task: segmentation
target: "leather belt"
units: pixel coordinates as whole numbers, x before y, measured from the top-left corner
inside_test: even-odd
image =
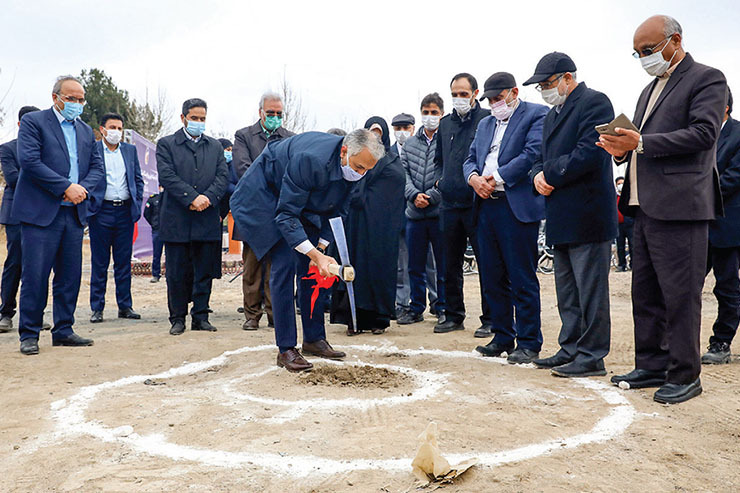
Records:
[[[495,191],[490,195],[488,200],[494,200],[507,197],[506,196],[506,193],[503,191]]]
[[[128,200],[104,200],[104,203],[110,205],[114,207],[118,207],[130,204],[130,199],[126,199]]]

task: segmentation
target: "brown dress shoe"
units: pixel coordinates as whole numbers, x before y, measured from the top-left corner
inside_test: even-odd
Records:
[[[277,366],[286,368],[288,371],[293,372],[309,371],[313,368],[312,364],[303,358],[303,357],[297,349],[293,348],[283,353],[279,353],[277,357]]]
[[[347,355],[343,352],[334,350],[326,340],[321,340],[311,343],[303,342],[302,347],[302,351],[307,354],[328,359],[336,360],[344,358]]]
[[[245,330],[258,330],[259,326],[259,321],[255,319],[247,319],[243,324],[242,329]]]

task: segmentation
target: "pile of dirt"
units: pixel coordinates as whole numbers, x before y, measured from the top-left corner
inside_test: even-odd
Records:
[[[408,383],[410,377],[397,371],[365,365],[359,366],[342,366],[316,365],[311,372],[299,374],[299,379],[302,383],[314,385],[321,385],[366,388],[379,388],[383,389],[396,388]]]

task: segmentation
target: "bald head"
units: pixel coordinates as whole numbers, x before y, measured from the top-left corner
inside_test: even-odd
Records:
[[[682,29],[680,24],[672,17],[665,15],[656,15],[650,17],[641,24],[636,30],[633,39],[633,49],[642,57],[661,51],[665,60],[671,60],[673,64],[677,63],[683,58],[684,54],[682,46]]]

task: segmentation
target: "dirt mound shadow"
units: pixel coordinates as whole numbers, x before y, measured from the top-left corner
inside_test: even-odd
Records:
[[[299,381],[306,384],[366,388],[379,388],[383,389],[396,388],[409,383],[410,377],[402,373],[384,368],[379,368],[367,365],[357,366],[340,366],[316,365],[311,372],[299,374]]]

